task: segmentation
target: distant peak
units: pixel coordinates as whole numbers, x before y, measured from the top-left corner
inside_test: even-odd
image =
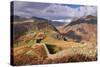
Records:
[[[86,18],[88,19],[89,18],[96,18],[96,16],[88,15]]]

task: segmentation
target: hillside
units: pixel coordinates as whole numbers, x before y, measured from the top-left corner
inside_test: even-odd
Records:
[[[69,24],[65,26],[63,26],[63,27],[58,29],[63,36],[68,37],[74,39],[80,39],[84,41],[91,41],[91,42],[95,41],[96,43],[97,35],[96,37],[97,31],[97,18],[93,16],[90,15],[88,16],[87,17],[83,19],[79,19],[75,21],[73,21]]]
[[[24,35],[30,32],[33,33],[40,31],[40,32],[50,32],[50,31],[55,31],[58,32],[58,30],[52,24],[48,23],[48,20],[45,19],[42,19],[42,18],[36,18],[36,17],[32,17],[32,18],[25,21],[21,21],[21,22],[19,21],[19,22],[14,22],[14,24],[13,24],[13,34],[14,36],[13,36],[14,41],[16,41],[20,36]],[[31,20],[31,21],[30,21]],[[20,23],[19,23],[20,22]]]
[[[14,53],[12,55],[14,60],[13,65],[17,65],[34,64],[40,64],[57,63],[74,62],[90,61],[94,61],[97,60],[97,48],[96,50],[97,44],[97,18],[93,16],[88,16],[85,18],[79,19],[75,21],[73,21],[67,25],[65,25],[61,24],[59,29],[55,25],[55,23],[58,27],[59,25],[59,23],[58,22],[58,26],[56,21],[53,25],[53,22],[51,22],[51,24],[49,20],[35,17],[29,18],[29,19],[24,21],[14,22],[13,27],[13,41],[14,41],[12,49],[11,49]]]

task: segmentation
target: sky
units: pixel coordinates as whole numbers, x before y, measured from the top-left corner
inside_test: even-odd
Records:
[[[46,3],[32,2],[17,1],[14,1],[14,15],[16,15],[26,17],[38,17],[47,19],[52,20],[67,21],[68,19],[68,23],[69,22],[74,19],[77,18],[83,18],[89,15],[91,15],[96,16],[97,14],[97,7],[95,6],[79,5],[65,4],[50,3]]]

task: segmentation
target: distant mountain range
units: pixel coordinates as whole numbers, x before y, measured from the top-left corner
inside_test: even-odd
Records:
[[[44,18],[34,17],[23,17],[15,15],[12,15],[11,17],[12,19],[11,20],[15,22],[13,23],[23,23],[25,20],[25,22],[29,20],[33,20],[34,21],[35,20],[40,21],[47,20],[47,21],[55,26],[59,26],[64,24],[68,24],[70,22],[67,22],[67,18],[65,22],[65,20],[62,20],[58,21],[60,20],[53,21],[55,20],[49,20]]]
[[[23,18],[19,16],[14,16],[14,23],[20,22],[20,24],[14,24],[14,30],[15,34],[18,34],[14,36],[14,39],[20,36],[21,35],[22,35],[26,32],[30,30],[36,31],[37,29],[37,31],[40,30],[44,31],[48,30],[52,30],[57,32],[64,36],[76,38],[78,37],[74,37],[77,35],[81,37],[81,39],[86,40],[90,40],[94,38],[96,39],[96,34],[97,30],[96,25],[97,27],[96,23],[97,25],[97,17],[90,15],[85,18],[82,18],[75,21],[70,22],[69,24],[66,22],[60,22],[48,20],[43,18],[33,17],[27,18]],[[60,28],[56,28],[58,27],[60,26]],[[30,21],[31,20],[33,21]]]

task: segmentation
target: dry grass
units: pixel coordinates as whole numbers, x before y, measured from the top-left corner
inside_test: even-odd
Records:
[[[92,61],[96,61],[97,60],[96,56],[94,57],[89,57],[82,54],[77,54],[73,55],[67,56],[62,56],[60,59],[59,57],[54,59],[48,59],[44,60],[43,64],[44,62],[44,64],[57,63],[63,63],[76,62],[81,62]]]
[[[40,58],[42,59],[38,59],[37,57],[34,57],[30,55],[18,55],[14,57],[14,61],[13,65],[17,65],[17,66],[21,65],[25,65],[36,64],[41,64],[41,61],[44,59]]]
[[[39,59],[35,57],[28,55],[19,55],[14,57],[14,64],[12,65],[18,65],[16,66],[23,65],[30,65],[43,64],[49,64],[62,63],[76,62],[81,62],[92,61],[96,61],[97,60],[97,56],[93,57],[88,57],[82,54],[77,54],[68,56],[63,56],[60,58],[58,57],[54,59],[47,58],[45,59],[41,58]]]

